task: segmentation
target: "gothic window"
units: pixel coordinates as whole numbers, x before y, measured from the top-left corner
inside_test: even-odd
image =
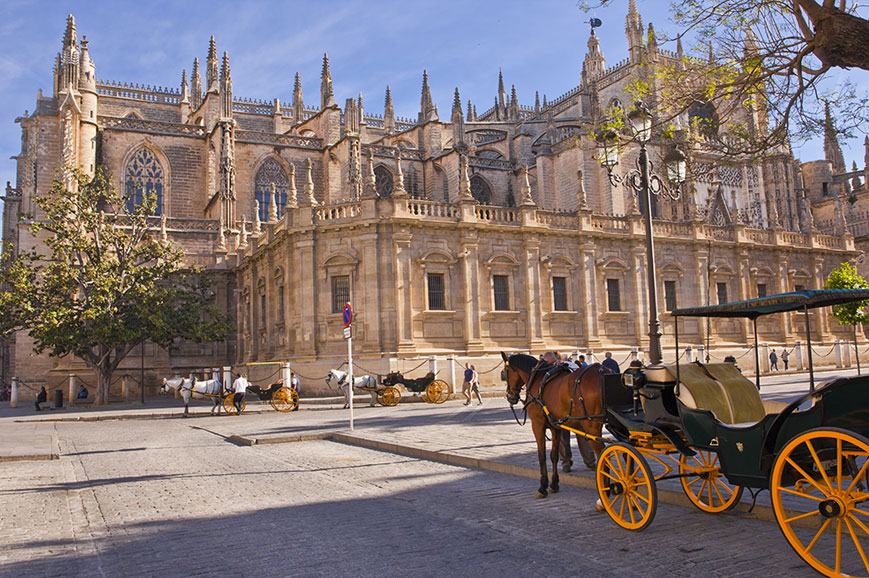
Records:
[[[486,205],[490,205],[492,198],[492,193],[488,184],[478,175],[475,175],[470,178],[470,184],[472,196],[481,204]]]
[[[406,191],[411,198],[422,198],[423,196],[421,188],[419,185],[417,171],[412,166],[404,176],[404,182]]]
[[[387,198],[391,196],[394,184],[393,177],[389,170],[382,166],[377,166],[374,171],[375,175],[375,189],[378,195],[382,198]]]
[[[264,222],[268,220],[269,206],[271,195],[271,185],[275,184],[275,196],[278,218],[279,218],[286,204],[289,181],[286,173],[280,163],[274,158],[269,157],[265,160],[256,173],[255,184],[255,193],[256,199],[259,203],[259,219]]]
[[[691,127],[697,130],[700,135],[707,138],[716,136],[718,129],[718,116],[714,105],[709,102],[696,101],[688,108],[688,114]]]
[[[132,212],[135,206],[142,204],[147,195],[154,195],[156,199],[156,206],[153,214],[157,216],[162,215],[164,180],[164,171],[161,164],[153,152],[146,147],[142,147],[133,154],[125,167],[125,185],[127,197],[127,210]]]

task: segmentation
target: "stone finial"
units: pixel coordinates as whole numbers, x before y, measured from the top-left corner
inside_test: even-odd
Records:
[[[371,147],[368,152],[368,156],[367,171],[364,184],[363,193],[363,198],[377,198],[376,185],[376,176],[374,170],[374,152]]]
[[[333,93],[332,80],[329,64],[328,56],[325,52],[321,74],[321,109],[337,105],[336,104]]]
[[[463,154],[460,157],[460,201],[475,201],[471,191],[470,181],[468,171],[468,156]]]
[[[294,208],[298,205],[296,184],[295,173],[295,165],[292,163],[290,163],[289,186],[288,194],[287,203],[285,210],[290,207]]]
[[[168,239],[167,230],[167,216],[165,212],[161,213],[161,225],[160,230],[161,240],[165,241]]]
[[[239,250],[245,250],[248,246],[248,233],[246,227],[246,216],[242,216],[242,220],[241,227],[239,234],[239,238],[238,247]]]
[[[255,199],[255,205],[253,227],[253,233],[258,235],[262,232],[260,216],[260,205],[259,201]]]
[[[583,171],[578,169],[577,174],[578,182],[577,201],[577,205],[579,210],[586,210],[589,208],[587,200],[587,196],[584,187]]]
[[[521,194],[521,201],[520,206],[526,207],[527,206],[536,206],[533,199],[527,163],[522,165],[520,196]]]
[[[317,202],[314,196],[313,167],[311,159],[309,157],[306,161],[306,181],[303,190],[303,196],[301,204],[303,206],[316,206]]]
[[[181,94],[181,102],[188,105],[190,101],[189,96],[189,92],[186,69],[182,69]]]
[[[397,148],[395,156],[396,160],[396,172],[394,188],[391,197],[397,198],[406,197],[407,193],[404,184],[404,177],[402,169],[402,158],[401,149]]]
[[[268,222],[272,223],[276,222],[278,217],[277,204],[277,200],[276,187],[275,183],[271,183],[270,186],[269,209],[268,210]]]
[[[226,251],[226,239],[224,231],[224,220],[222,214],[219,219],[218,230],[218,240],[217,249],[220,251]]]
[[[384,120],[384,129],[387,134],[394,132],[395,126],[395,117],[390,88],[387,84],[385,97]]]

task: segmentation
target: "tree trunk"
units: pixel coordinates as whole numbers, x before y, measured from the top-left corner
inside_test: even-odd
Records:
[[[800,6],[804,8],[814,28],[814,53],[823,63],[833,67],[846,68],[856,67],[869,71],[869,20],[864,19],[842,11],[833,7],[824,7],[812,2],[801,2]]]
[[[99,368],[98,373],[98,381],[97,392],[95,396],[94,405],[108,405],[109,401],[109,392],[112,374],[112,370],[108,367],[108,363],[104,363],[104,366]]]

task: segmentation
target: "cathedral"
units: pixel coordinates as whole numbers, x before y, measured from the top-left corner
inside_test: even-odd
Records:
[[[835,265],[859,257],[848,221],[849,199],[866,189],[867,170],[847,172],[836,159],[835,135],[828,139],[828,159],[800,165],[786,146],[758,160],[722,158],[696,138],[686,139],[692,170],[676,198],[654,198],[647,208],[630,187],[614,185],[600,161],[592,129],[602,111],[631,108],[628,83],[661,67],[685,62],[680,44],[673,52],[658,47],[652,26],[645,27],[632,0],[625,21],[627,57],[609,65],[592,28],[580,78],[565,77],[565,94],[520,105],[515,87],[499,75],[494,99],[486,104],[463,101],[457,88],[447,117],[432,100],[428,74],[422,73],[419,111],[412,117],[397,116],[387,85],[381,113],[363,107],[362,95],[339,100],[334,96],[328,56],[324,56],[318,94],[304,101],[302,79],[296,73],[291,100],[246,98],[234,94],[229,54],[220,54],[212,37],[203,63],[194,58],[175,89],[97,78],[98,46],[93,53],[70,15],[54,66],[52,94],[38,93],[34,110],[18,118],[22,136],[15,186],[7,185],[2,233],[6,244],[22,252],[35,246],[27,224],[41,216],[34,201],[68,165],[91,173],[105,165],[135,204],[146,190],[159,199],[152,225],[184,249],[189,263],[209,269],[217,282],[217,303],[235,316],[236,332],[226,343],[181,343],[167,351],[148,345],[133,351],[118,373],[146,368],[148,385],[171,373],[266,361],[290,361],[313,392],[325,387],[320,377],[346,357],[342,306],[353,303],[353,357],[366,372],[414,368],[427,359],[447,375],[460,363],[475,362],[481,371],[495,369],[502,351],[612,352],[619,359],[648,347],[647,261],[642,211],[651,210],[665,361],[674,359],[672,309],[745,299],[804,288],[820,288]],[[25,383],[57,385],[70,373],[89,375],[81,361],[33,355],[31,339],[22,331],[0,342],[0,383],[17,376]],[[679,321],[681,343],[741,349],[753,341],[750,326],[741,320],[717,319],[708,324],[690,318]],[[783,316],[759,322],[760,341],[790,346],[806,336],[795,318]],[[817,311],[813,341],[828,343],[851,334]],[[673,145],[656,133],[647,145],[656,168]],[[710,115],[707,103],[679,119],[686,131],[700,130],[692,115]],[[636,163],[637,149],[627,148],[614,172],[625,173]],[[758,111],[746,111],[755,123],[764,120]]]

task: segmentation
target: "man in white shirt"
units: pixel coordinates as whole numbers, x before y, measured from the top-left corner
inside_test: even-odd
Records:
[[[300,381],[298,377],[295,373],[291,373],[291,387],[298,395],[300,391]]]
[[[234,393],[233,404],[237,411],[237,415],[241,415],[242,411],[242,405],[249,382],[243,374],[238,374],[236,379],[233,384]]]

